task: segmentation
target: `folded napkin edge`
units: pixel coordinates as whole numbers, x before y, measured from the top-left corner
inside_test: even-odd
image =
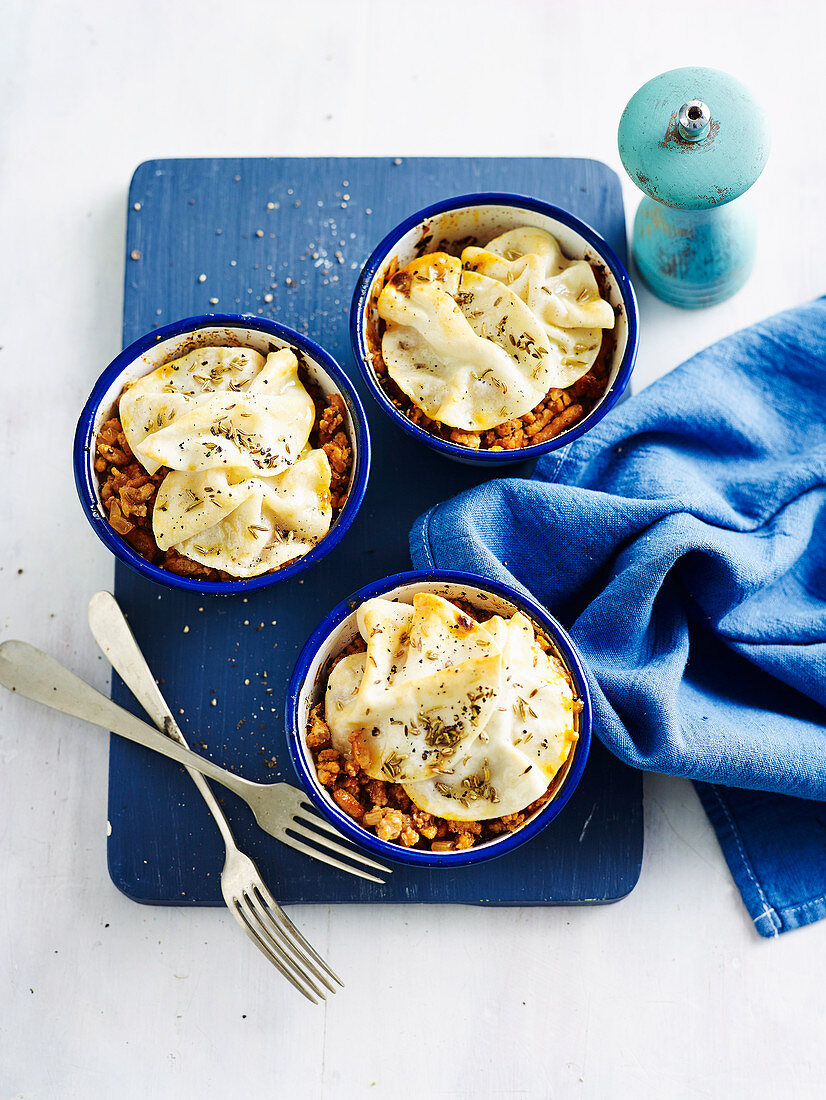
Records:
[[[714,829],[724,857],[756,930],[762,937],[773,938],[780,934],[815,922],[826,917],[826,893],[779,907],[771,904],[748,852],[747,843],[727,803],[724,789],[717,785],[695,781],[694,785],[704,809]]]
[[[436,504],[415,521],[409,533],[409,547],[412,561],[415,567],[422,567],[423,564],[432,569],[437,567],[430,546],[428,530],[431,518],[440,505]]]

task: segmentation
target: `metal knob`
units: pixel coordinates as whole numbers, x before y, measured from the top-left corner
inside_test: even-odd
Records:
[[[679,111],[677,128],[680,135],[685,141],[694,142],[699,141],[708,134],[710,122],[710,112],[708,106],[700,100],[692,100],[683,104]]]

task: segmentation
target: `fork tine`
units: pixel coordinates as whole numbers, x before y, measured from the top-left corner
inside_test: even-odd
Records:
[[[251,890],[244,890],[239,901],[245,916],[256,934],[263,935],[268,946],[279,958],[297,974],[298,978],[308,986],[312,992],[326,1000],[326,994],[304,970],[304,955],[282,931],[276,938],[271,929],[272,922],[262,918],[258,908],[258,903]],[[317,969],[310,964],[310,969]]]
[[[341,840],[342,836],[340,830],[333,826],[317,813],[311,803],[299,800],[297,806],[292,811],[293,819],[299,818],[309,824]],[[373,860],[348,848],[347,853],[350,857],[385,873],[392,874],[393,868]]]
[[[262,882],[254,887],[267,914],[279,930],[281,936],[289,934],[306,953],[319,964],[322,969],[343,988],[344,984],[340,978],[305,938],[272,896],[265,884]],[[332,992],[336,991],[321,973],[317,975]],[[308,961],[308,965],[315,970],[312,963]]]
[[[318,970],[314,964],[296,944],[287,936],[285,931],[271,916],[256,896],[256,884],[252,884],[242,895],[245,914],[259,934],[264,936],[272,950],[286,956],[287,960],[303,981],[307,983],[313,991],[325,999],[325,994],[305,971],[307,969],[334,994],[337,990]]]
[[[311,822],[314,827],[318,827],[335,836],[340,838],[342,835],[340,831],[315,812],[309,805],[302,803],[294,812],[294,816],[299,816],[306,821]]]
[[[298,809],[294,811],[294,816],[299,817],[306,822],[311,823],[314,828],[319,828],[341,840],[342,835],[340,831],[311,809],[309,807],[305,809],[305,804],[302,803]],[[368,860],[367,862],[372,866],[386,873],[392,873],[392,868],[377,862]],[[353,858],[367,859],[359,854],[353,854]]]
[[[311,840],[326,850],[335,852],[344,855],[363,866],[371,867],[384,872],[389,870],[381,864],[335,841],[330,840],[325,836],[321,836],[293,819],[287,827],[302,836]]]
[[[259,883],[253,882],[246,900],[250,902],[250,908],[267,936],[296,954],[302,965],[307,967],[332,993],[338,992],[323,971],[325,970],[343,987],[344,983],[324,961],[315,949],[311,947],[285,913],[270,910]],[[320,969],[316,964],[316,960],[320,965]]]
[[[299,980],[307,985],[314,993],[324,999],[326,994],[316,984],[308,974],[304,972],[301,958],[296,956],[302,953],[296,953],[294,946],[286,937],[282,936],[280,940],[276,939],[263,924],[257,911],[255,899],[249,896],[248,890],[244,890],[235,900],[245,918],[253,932],[261,937],[261,932],[266,937],[264,941],[269,950],[279,958],[285,966],[289,967],[296,975]]]
[[[305,988],[296,979],[266,942],[261,939],[253,929],[237,900],[233,898],[233,904],[228,908],[248,937],[291,984],[297,990],[313,1004],[318,1004],[317,999]],[[323,1000],[323,994],[319,993]]]
[[[377,877],[350,864],[346,864],[306,844],[285,832],[278,834],[281,841],[304,854],[355,876],[384,885],[384,880]]]

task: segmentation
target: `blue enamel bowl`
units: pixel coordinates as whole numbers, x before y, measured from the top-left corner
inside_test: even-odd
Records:
[[[586,766],[592,735],[592,711],[589,691],[580,656],[566,631],[543,607],[511,586],[470,573],[440,570],[407,572],[390,576],[364,587],[337,605],[320,623],[303,648],[291,676],[286,703],[287,740],[295,769],[315,806],[335,826],[351,840],[379,858],[419,867],[454,867],[477,863],[504,855],[528,841],[558,816],[572,795]],[[323,699],[329,668],[336,657],[358,634],[356,611],[362,603],[376,596],[409,603],[417,592],[425,591],[466,601],[483,613],[509,615],[522,611],[553,644],[570,673],[575,691],[584,704],[579,717],[579,738],[557,777],[554,796],[518,829],[463,851],[439,852],[409,848],[383,840],[357,823],[336,804],[318,780],[306,739],[312,708]]]
[[[494,467],[532,459],[572,442],[593,427],[619,401],[629,382],[638,351],[638,309],[634,291],[626,269],[605,241],[588,225],[561,208],[531,197],[499,193],[480,193],[445,199],[410,216],[386,236],[368,259],[357,282],[350,314],[351,339],[356,362],[374,399],[397,426],[429,448],[446,457],[467,464]],[[585,418],[550,441],[515,451],[479,451],[437,437],[416,425],[396,407],[380,384],[374,364],[381,361],[377,299],[390,273],[424,252],[471,242],[483,245],[505,231],[523,226],[542,228],[555,235],[567,257],[588,260],[597,271],[603,292],[616,312],[609,382],[599,402]]]
[[[288,580],[320,560],[342,540],[354,520],[364,498],[369,475],[371,452],[368,426],[363,406],[350,380],[329,353],[307,337],[273,321],[256,316],[225,314],[208,314],[179,321],[149,332],[121,352],[99,377],[80,416],[75,434],[73,454],[75,480],[80,502],[93,530],[114,556],[146,578],[165,586],[203,595],[242,594]],[[303,359],[311,377],[325,394],[340,393],[347,410],[347,431],[355,454],[348,498],[327,535],[311,551],[295,562],[275,572],[228,582],[213,582],[178,576],[145,560],[111,527],[100,499],[98,480],[94,468],[94,443],[100,427],[111,414],[125,384],[198,347],[223,345],[253,348],[263,354],[285,347],[294,348]]]

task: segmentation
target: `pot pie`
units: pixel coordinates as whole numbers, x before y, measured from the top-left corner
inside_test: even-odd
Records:
[[[539,228],[523,227],[507,231],[483,247],[467,246],[458,257],[443,250],[424,254],[390,275],[375,302],[380,324],[373,361],[382,386],[403,414],[431,433],[473,449],[507,450],[540,444],[573,426],[592,409],[606,389],[613,346],[614,308],[602,296],[594,267],[585,260],[569,260],[551,234]]]
[[[116,414],[103,425],[97,436],[95,468],[100,480],[101,498],[112,527],[147,559],[177,574],[215,580],[246,578],[277,570],[306,554],[326,535],[347,494],[353,452],[344,429],[345,405],[339,394],[326,397],[311,381],[293,351],[285,347],[266,356],[245,347],[206,347],[193,350],[126,386],[119,399]]]
[[[327,677],[324,699],[313,711],[306,739],[321,783],[344,811],[381,839],[438,851],[460,850],[518,827],[552,796],[567,771],[565,765],[578,738],[578,719],[581,708],[570,674],[549,643],[519,611],[508,619],[496,614],[480,622],[464,608],[434,593],[417,593],[411,605],[377,598],[366,601],[356,613],[360,637],[338,657]]]

